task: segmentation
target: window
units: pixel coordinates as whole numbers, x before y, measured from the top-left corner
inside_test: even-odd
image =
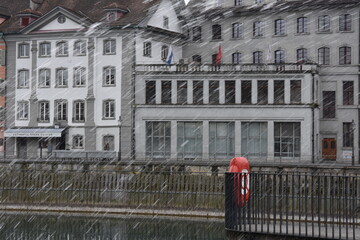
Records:
[[[326,47],[323,47],[318,49],[318,63],[321,65],[329,65],[330,63],[330,48]]]
[[[268,81],[266,80],[258,80],[258,85],[257,83],[258,89],[258,104],[267,104],[268,102]]]
[[[303,64],[301,63],[306,63],[308,58],[307,57],[307,49],[305,48],[299,48],[301,49],[297,49],[297,63]]]
[[[343,84],[343,105],[353,105],[354,103],[354,82],[352,81],[344,81]]]
[[[161,81],[161,103],[164,104],[171,104],[172,92],[172,82],[170,81]]]
[[[169,18],[167,16],[163,16],[163,28],[164,28],[168,29],[169,27]]]
[[[73,148],[76,149],[83,149],[84,147],[84,140],[82,135],[77,135],[73,136]]]
[[[219,104],[219,81],[211,80],[213,81],[209,81],[209,104]]]
[[[274,123],[274,129],[275,153],[275,157],[300,157],[300,129],[300,123]]]
[[[278,36],[281,35],[285,35],[285,20],[283,19],[278,19],[276,20],[275,21],[275,30],[274,34]]]
[[[343,147],[353,147],[354,136],[352,127],[352,123],[351,122],[347,123],[344,122],[343,125]]]
[[[64,56],[68,56],[68,43],[66,42],[58,42],[56,45],[56,56],[60,56],[58,57]]]
[[[193,104],[203,104],[203,81],[193,81]]]
[[[39,87],[42,88],[50,87],[50,69],[40,69],[39,72]]]
[[[225,104],[235,104],[235,81],[225,81]]]
[[[255,4],[260,4],[264,2],[264,0],[255,0]]]
[[[216,65],[218,54],[216,53],[217,54],[212,54],[212,65]]]
[[[343,14],[345,15],[340,15],[339,20],[339,30],[342,31],[352,31],[352,16],[349,14]]]
[[[47,42],[42,42],[44,43],[40,43],[39,48],[39,56],[42,57],[50,57],[51,55],[51,43]]]
[[[161,48],[161,59],[164,61],[166,61],[169,53],[169,47],[165,45],[164,44]]]
[[[74,108],[73,121],[81,122],[85,121],[85,102],[82,100],[78,100],[74,102]]]
[[[178,81],[177,84],[177,104],[187,104],[187,81]]]
[[[253,27],[253,36],[256,37],[260,37],[264,36],[264,22],[259,21],[255,21],[257,22],[254,22]]]
[[[144,42],[143,47],[143,56],[151,57],[151,51],[152,45],[151,47],[151,42]]]
[[[178,135],[177,143],[177,147],[178,157],[183,159],[184,158],[190,158],[194,159],[203,157],[202,156],[202,123],[200,122],[178,122],[177,125],[177,137]]]
[[[68,83],[68,70],[64,68],[58,68],[60,69],[56,69],[56,87],[67,87]]]
[[[106,119],[115,119],[115,101],[113,100],[105,100],[103,104],[103,118]]]
[[[116,54],[116,40],[114,39],[107,39],[103,41],[103,54],[106,55],[112,55]]]
[[[30,48],[29,44],[25,43],[21,43],[23,44],[19,44],[18,47],[18,57],[21,58],[28,58],[29,56],[29,52]]]
[[[85,86],[86,82],[86,69],[83,67],[78,67],[74,68],[74,86],[78,87]]]
[[[114,149],[114,136],[110,135],[105,135],[107,136],[103,136],[103,150],[106,151],[114,151],[115,147]]]
[[[29,70],[23,69],[24,70],[19,70],[18,73],[18,88],[29,88]]]
[[[62,24],[66,22],[66,20],[65,16],[60,16],[58,18],[57,17],[58,23]]]
[[[74,56],[82,56],[86,55],[86,41],[81,40],[74,42]]]
[[[56,100],[55,103],[55,118],[56,120],[65,121],[67,120],[67,101],[65,100]]]
[[[323,118],[335,118],[336,114],[336,104],[335,91],[323,91],[323,103],[322,101],[323,109]]]
[[[115,84],[115,67],[109,66],[103,68],[103,85],[106,86],[114,86]]]
[[[202,60],[200,55],[195,55],[191,57],[193,58],[192,59],[194,63],[201,64]]]
[[[241,81],[241,103],[244,104],[251,104],[252,102],[252,82],[248,80],[244,81]]]
[[[274,104],[284,104],[285,93],[284,88],[284,80],[275,80],[274,83]]]
[[[281,64],[285,63],[285,52],[282,50],[278,50],[276,51],[275,52],[275,64]]]
[[[146,104],[155,104],[156,100],[156,82],[154,81],[146,81],[146,94],[145,92],[146,98]]]
[[[291,80],[290,83],[290,100],[292,104],[296,104],[301,103],[301,80]]]
[[[26,17],[24,16],[20,18],[20,25],[21,27],[25,27],[25,26],[29,25],[30,21],[30,17]]]
[[[297,18],[297,33],[308,33],[308,18],[306,17],[299,17],[301,18]]]
[[[343,65],[347,64],[351,64],[351,47],[340,47],[339,50],[339,64]]]
[[[322,15],[324,16],[319,16],[318,19],[318,32],[330,32],[330,17],[327,15]]]
[[[241,146],[241,152],[242,156],[250,158],[253,157],[266,157],[267,155],[267,123],[251,122],[242,122],[241,127],[242,128],[241,133],[241,139],[242,137]]]
[[[241,6],[243,4],[243,0],[235,0],[234,5],[237,6]]]
[[[2,49],[0,49],[0,66],[5,66],[6,64],[6,50]]]
[[[211,159],[224,158],[232,158],[235,153],[234,148],[235,150],[235,131],[234,122],[209,122],[209,154]]]
[[[241,54],[242,53],[236,52],[232,54],[232,63],[235,64],[241,64]]]
[[[243,37],[243,25],[240,23],[233,23],[232,26],[232,38],[234,39],[238,39]]]
[[[215,40],[221,40],[221,25],[217,24],[216,24],[212,26],[212,39]]]
[[[146,122],[146,157],[149,158],[165,158],[170,157],[171,139],[171,126],[170,122]]]
[[[257,51],[253,53],[253,63],[256,64],[263,64],[263,52],[259,51]]]
[[[19,103],[18,101],[17,108],[17,119],[20,120],[27,120],[29,115],[29,109],[28,102],[26,101],[20,101]]]
[[[202,30],[201,26],[195,26],[195,28],[194,26],[192,30],[193,32],[193,41],[200,41],[202,37]]]
[[[48,122],[50,119],[50,105],[48,101],[40,101],[39,104],[39,119],[37,119],[41,122]]]
[[[117,20],[117,13],[115,12],[108,12],[107,15],[107,20],[108,22],[112,22]]]

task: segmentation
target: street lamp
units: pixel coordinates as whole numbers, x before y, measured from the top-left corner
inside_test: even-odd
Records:
[[[355,164],[354,148],[354,142],[355,138],[354,133],[356,125],[355,124],[354,120],[352,120],[351,128],[352,138],[352,166],[356,165]]]
[[[122,120],[120,115],[118,120],[119,132],[119,144],[118,157],[118,161],[121,161],[121,132]]]

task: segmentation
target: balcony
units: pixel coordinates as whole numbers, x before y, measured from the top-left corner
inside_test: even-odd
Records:
[[[290,73],[307,73],[316,72],[318,66],[315,64],[291,64],[287,63],[283,64],[240,64],[236,65],[232,64],[222,64],[218,65],[208,64],[198,64],[193,63],[189,64],[177,64],[173,65],[157,64],[140,64],[136,65],[136,72],[146,72],[169,73],[188,73],[186,74],[195,73],[221,73],[219,72],[228,73],[272,73],[274,72],[279,73],[283,72]]]

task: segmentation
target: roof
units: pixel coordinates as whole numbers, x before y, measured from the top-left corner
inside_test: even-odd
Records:
[[[105,13],[104,9],[110,6],[119,6],[128,8],[130,12],[126,14],[118,20],[112,23],[111,26],[139,25],[147,16],[149,10],[157,7],[161,0],[85,0],[43,0],[43,1],[36,10],[40,14],[44,15],[59,6],[76,14],[82,17],[86,16],[87,18],[91,19],[95,22],[99,22],[105,17]],[[29,8],[29,0],[18,0],[14,1],[4,0],[0,0],[0,6],[7,6],[12,17],[0,27],[0,31],[7,33],[12,32],[19,32],[20,28],[17,13]]]

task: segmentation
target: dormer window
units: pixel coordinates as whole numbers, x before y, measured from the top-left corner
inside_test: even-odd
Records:
[[[125,6],[114,2],[104,8],[104,10],[106,13],[106,21],[108,22],[112,22],[116,21],[124,15],[128,13],[129,11],[129,9]]]
[[[117,13],[115,12],[108,12],[107,15],[107,20],[108,22],[112,22],[117,20]]]
[[[42,15],[41,13],[31,9],[26,9],[17,14],[18,17],[20,17],[20,25],[21,27],[25,27],[27,26],[37,19]]]
[[[168,29],[169,27],[169,17],[165,16],[163,16],[163,28],[164,28]]]
[[[29,25],[30,21],[30,17],[21,17],[20,20],[20,26],[25,26]]]

